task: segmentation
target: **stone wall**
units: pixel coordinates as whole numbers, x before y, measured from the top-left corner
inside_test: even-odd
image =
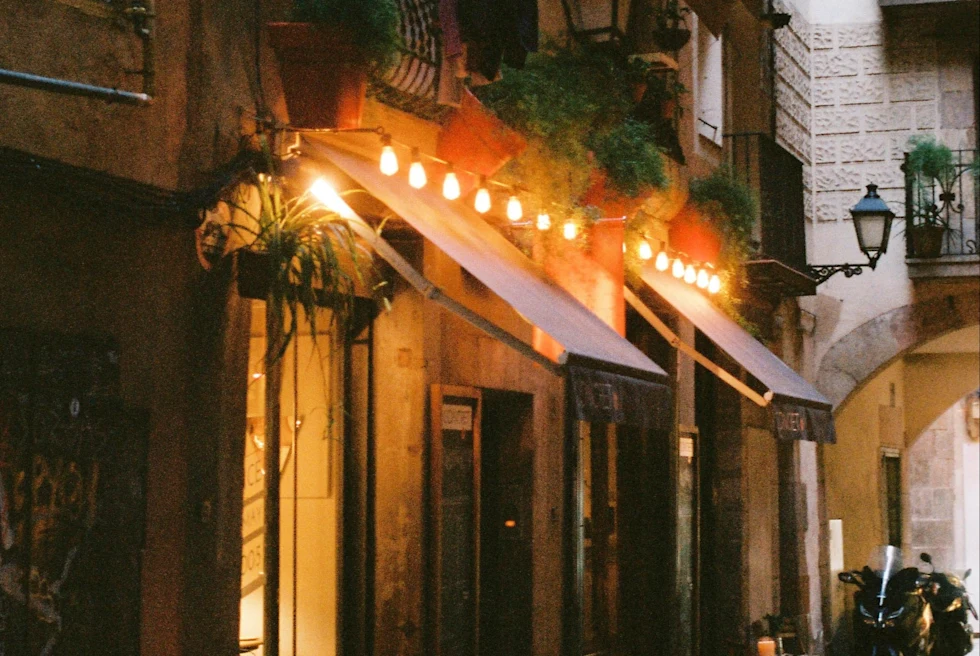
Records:
[[[787,2],[780,1],[773,4],[777,11],[789,13],[792,17],[788,26],[775,31],[776,107],[776,139],[779,144],[791,152],[803,163],[805,216],[812,220],[812,126],[813,116],[811,75],[813,30],[803,14]]]

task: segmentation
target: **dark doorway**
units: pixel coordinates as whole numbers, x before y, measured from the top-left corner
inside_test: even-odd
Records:
[[[533,415],[533,397],[526,394],[483,390],[480,549],[480,655],[485,656],[528,656],[532,653],[531,518]]]

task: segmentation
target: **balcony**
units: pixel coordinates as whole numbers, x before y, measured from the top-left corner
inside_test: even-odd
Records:
[[[906,240],[906,256],[911,278],[980,276],[980,255],[978,251],[978,232],[977,209],[980,204],[980,185],[978,181],[978,151],[974,149],[952,151],[952,165],[937,178],[911,172],[906,160],[905,201],[906,211],[904,231]]]
[[[749,279],[754,289],[769,297],[801,296],[815,294],[817,282],[807,274],[804,201],[803,165],[795,156],[764,133],[725,134],[724,141],[728,164],[736,178],[747,184],[757,193],[760,211],[753,237],[758,249],[756,258],[747,264]]]

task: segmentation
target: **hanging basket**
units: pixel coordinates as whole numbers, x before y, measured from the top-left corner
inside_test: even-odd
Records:
[[[656,30],[653,34],[654,40],[664,51],[671,52],[676,52],[685,46],[691,38],[691,34],[690,30],[682,28],[663,28]]]
[[[291,126],[305,128],[360,128],[366,92],[368,76],[367,64],[341,26],[306,23],[277,22],[268,24],[270,43],[279,60],[281,80]]]
[[[670,223],[668,235],[671,249],[684,253],[694,260],[713,264],[717,263],[721,250],[721,239],[713,227],[701,219],[693,208],[686,206]]]
[[[913,256],[919,258],[937,258],[941,256],[946,232],[946,228],[941,225],[922,224],[909,227],[908,232],[911,240]]]
[[[463,169],[487,176],[492,176],[509,161],[523,153],[527,146],[526,140],[500,120],[468,90],[464,90],[461,106],[452,112],[439,134],[437,146],[437,156]]]
[[[266,300],[269,292],[271,267],[269,254],[243,249],[236,251],[237,288],[240,297],[258,300]]]

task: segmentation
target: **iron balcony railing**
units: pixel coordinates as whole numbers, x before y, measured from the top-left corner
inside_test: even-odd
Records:
[[[802,162],[764,133],[738,133],[723,135],[728,164],[734,176],[755,191],[759,200],[759,214],[753,236],[758,246],[760,259],[776,260],[802,273],[807,273],[805,229],[803,167]]]
[[[952,158],[947,162],[941,162],[926,173],[913,170],[909,163],[909,153],[905,154],[905,228],[907,257],[913,258],[976,255],[978,251],[978,233],[977,210],[980,200],[978,149],[951,150]],[[931,227],[936,233],[935,241],[930,245],[930,239],[922,235]]]

